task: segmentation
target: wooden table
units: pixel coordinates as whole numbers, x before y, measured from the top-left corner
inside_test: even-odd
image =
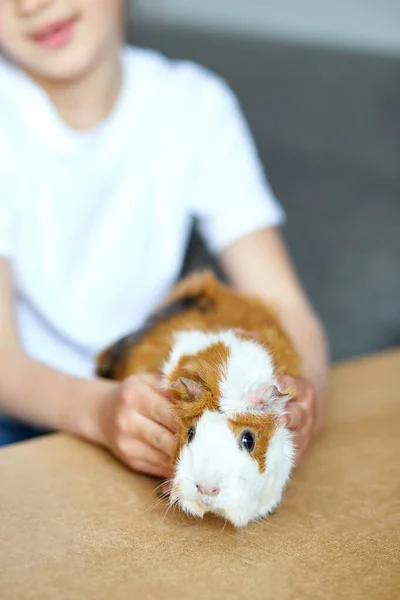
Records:
[[[66,436],[57,435],[0,450],[0,597],[5,600],[113,600],[198,598],[281,600],[293,599],[394,600],[400,598],[400,435],[400,352],[396,351],[339,365],[332,370],[331,402],[325,431],[314,444],[288,490],[281,509],[269,520],[237,532],[213,518],[196,521],[177,513],[164,515],[164,507],[150,508],[155,499],[153,481],[129,472],[104,452]]]

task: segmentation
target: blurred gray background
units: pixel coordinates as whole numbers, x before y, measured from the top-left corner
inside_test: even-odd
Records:
[[[303,282],[327,329],[335,361],[400,344],[400,0],[392,0],[150,0],[135,0],[129,20],[128,39],[138,45],[153,47],[172,57],[191,59],[209,67],[224,77],[237,94],[249,123],[269,179],[289,218],[283,232]],[[188,252],[184,273],[212,262],[195,231]]]

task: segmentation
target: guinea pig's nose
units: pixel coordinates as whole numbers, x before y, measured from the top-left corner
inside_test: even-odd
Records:
[[[208,486],[201,486],[197,484],[196,483],[196,488],[198,492],[204,495],[211,496],[218,496],[220,492],[220,488],[216,487]]]

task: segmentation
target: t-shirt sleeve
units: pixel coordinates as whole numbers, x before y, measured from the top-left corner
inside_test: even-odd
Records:
[[[192,212],[197,219],[200,231],[210,250],[216,254],[245,235],[266,227],[274,227],[282,225],[285,220],[285,212],[273,192],[261,164],[253,138],[240,106],[235,96],[228,86],[221,79],[211,77],[199,99],[200,113],[196,129],[199,141],[195,157],[193,186],[190,200]]]

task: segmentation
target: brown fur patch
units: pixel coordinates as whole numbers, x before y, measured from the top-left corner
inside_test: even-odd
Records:
[[[201,386],[202,390],[196,399],[190,396],[185,386],[179,386],[175,389],[171,389],[171,395],[176,414],[179,418],[177,451],[176,456],[178,456],[182,447],[188,440],[188,432],[191,426],[195,426],[198,419],[206,410],[215,411],[219,410],[219,400],[221,395],[220,386],[220,379],[226,368],[229,357],[229,349],[222,341],[209,346],[195,355],[186,355],[182,356],[169,378],[170,383],[178,381],[181,376],[192,380]]]
[[[281,324],[276,310],[270,305],[258,298],[238,292],[221,283],[209,272],[195,274],[181,281],[172,291],[163,306],[181,299],[196,296],[198,300],[195,306],[161,322],[141,340],[139,344],[129,348],[119,356],[119,362],[115,369],[115,379],[122,380],[133,373],[148,372],[159,373],[172,347],[174,332],[184,329],[189,330],[197,329],[203,331],[219,331],[225,329],[240,329],[244,332],[257,332],[259,341],[271,354],[277,375],[282,374],[296,376],[301,374],[300,360],[289,336]],[[111,347],[98,356],[98,363],[105,361]]]
[[[255,435],[255,446],[250,455],[257,461],[260,473],[264,472],[266,468],[266,453],[271,438],[276,428],[276,417],[270,414],[260,415],[248,414],[244,414],[228,420],[228,424],[235,436],[239,439],[239,437],[244,431],[249,430]]]

